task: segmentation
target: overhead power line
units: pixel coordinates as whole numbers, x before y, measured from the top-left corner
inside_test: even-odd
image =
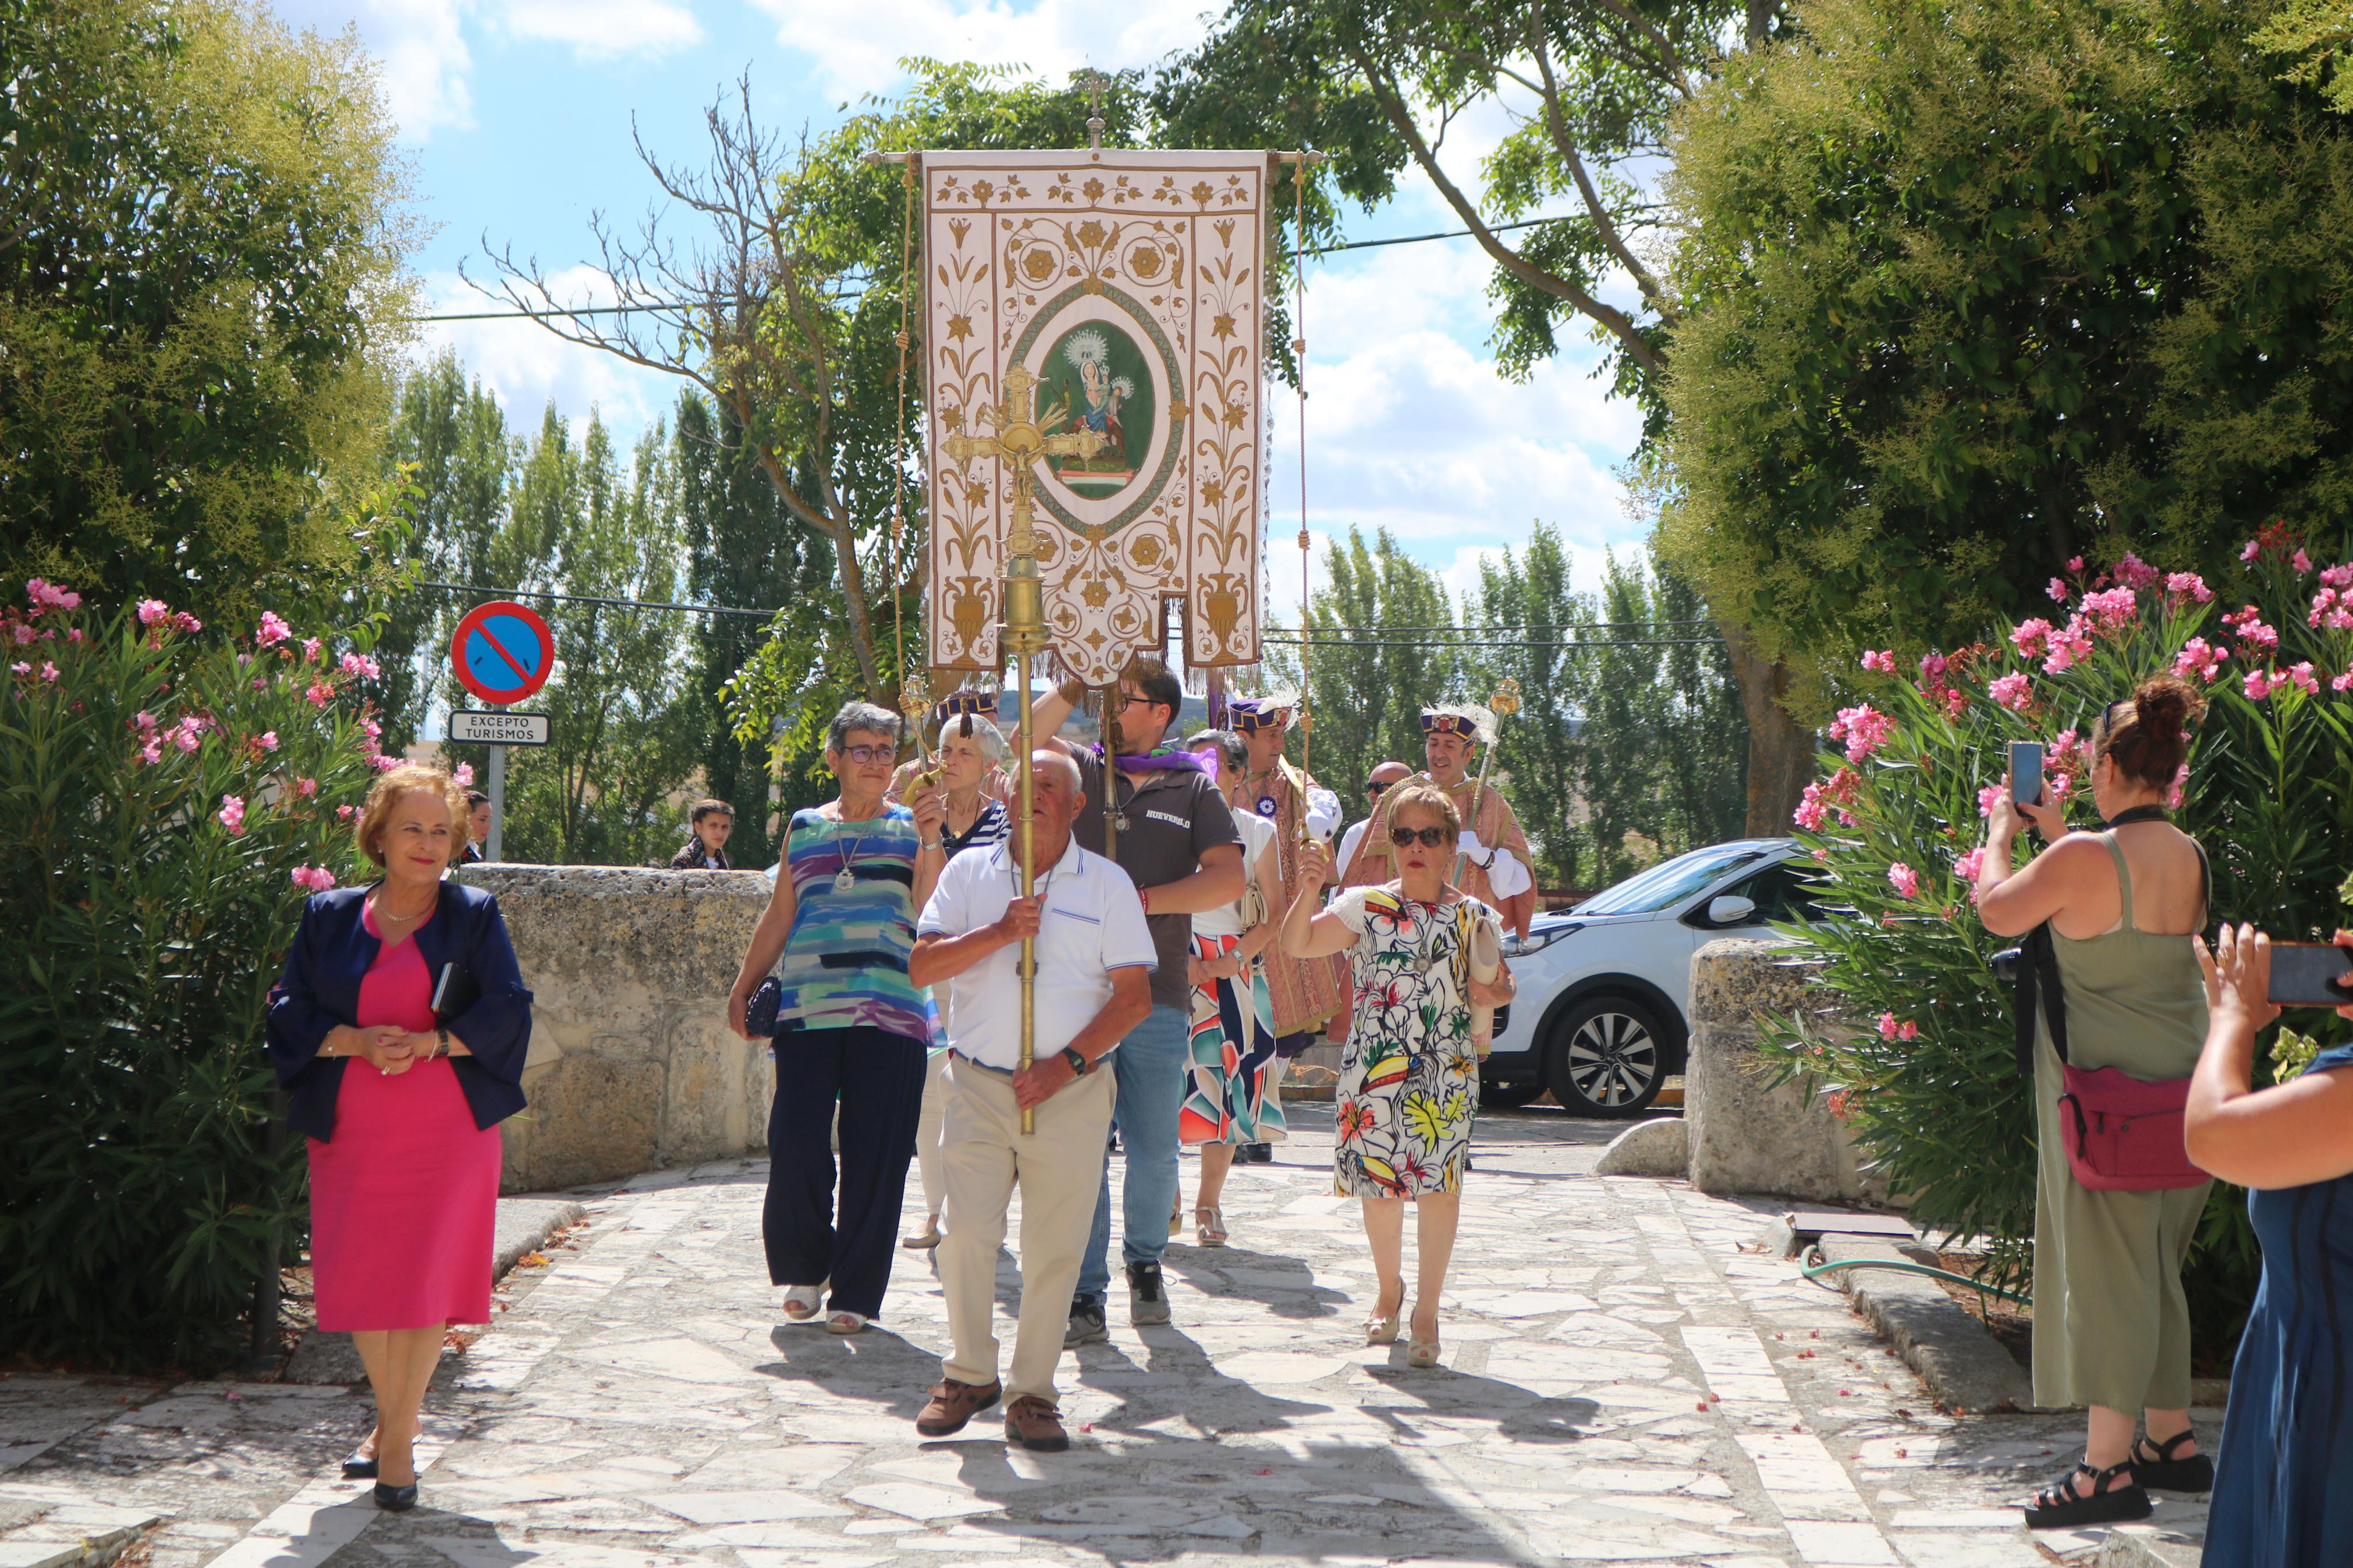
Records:
[[[436,582],[423,582],[417,585],[424,588],[496,598],[540,599],[558,602],[589,604],[628,608],[675,611],[706,615],[743,616],[765,620],[772,617],[776,611],[561,594],[550,592],[490,588]]]
[[[636,305],[414,315],[397,318],[406,322],[419,323],[506,320],[539,320],[702,309],[698,303],[657,302]],[[1344,241],[1301,250],[1294,247],[1282,253],[1292,258],[1334,254],[1344,251],[1429,242],[1476,236],[1481,231],[1464,228],[1409,236]],[[1485,226],[1488,233],[1512,232],[1562,220],[1557,217],[1545,217]]]

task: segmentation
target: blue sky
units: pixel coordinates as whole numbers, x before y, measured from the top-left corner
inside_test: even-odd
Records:
[[[1045,74],[1149,65],[1201,37],[1203,0],[1142,0],[1113,9],[1067,0],[874,0],[814,5],[806,0],[274,0],[288,22],[334,33],[350,25],[382,63],[384,92],[414,163],[416,208],[435,231],[416,260],[430,309],[449,312],[493,308],[458,277],[489,278],[482,244],[534,257],[589,300],[597,289],[587,223],[593,210],[632,224],[656,195],[631,146],[632,119],[649,147],[666,157],[691,157],[702,142],[702,110],[748,67],[758,117],[779,131],[828,127],[849,103],[902,86],[896,60],[908,53],[1018,64]],[[1554,522],[1577,552],[1579,582],[1591,585],[1605,546],[1638,546],[1646,525],[1628,516],[1615,474],[1639,436],[1639,417],[1588,375],[1599,352],[1580,339],[1523,385],[1499,377],[1488,343],[1487,267],[1468,239],[1347,253],[1309,272],[1309,528],[1320,540],[1384,524],[1459,590],[1475,581],[1479,555],[1525,542],[1534,519]],[[423,329],[427,349],[448,343],[498,391],[512,422],[533,426],[548,399],[579,421],[593,405],[626,440],[675,402],[676,382],[560,342],[530,322],[448,322]],[[1296,613],[1296,419],[1284,395],[1278,405],[1270,539],[1277,615]],[[1460,226],[1418,178],[1378,214],[1349,216],[1350,237],[1420,233]],[[1449,167],[1472,184],[1479,158],[1505,127],[1500,111],[1458,122],[1450,133]]]

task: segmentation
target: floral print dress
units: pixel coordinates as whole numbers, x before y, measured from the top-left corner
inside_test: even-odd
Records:
[[[1459,1191],[1469,1163],[1471,1137],[1479,1092],[1479,1066],[1471,1037],[1466,934],[1475,918],[1496,919],[1494,912],[1474,899],[1440,906],[1406,900],[1388,887],[1352,888],[1335,897],[1328,910],[1358,936],[1347,955],[1354,981],[1353,1019],[1336,1088],[1335,1193],[1342,1196],[1405,1197]]]

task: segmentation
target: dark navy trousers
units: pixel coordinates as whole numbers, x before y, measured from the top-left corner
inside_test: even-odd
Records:
[[[772,1282],[781,1287],[832,1282],[828,1311],[849,1310],[871,1318],[879,1315],[891,1275],[908,1167],[913,1154],[927,1061],[926,1044],[871,1026],[787,1030],[775,1038],[776,1091],[769,1121],[770,1175],[764,1212],[764,1241]],[[836,1102],[839,1107],[839,1195],[833,1134]]]

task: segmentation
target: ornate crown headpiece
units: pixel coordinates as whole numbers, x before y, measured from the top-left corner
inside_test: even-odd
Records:
[[[1281,689],[1252,698],[1231,698],[1227,702],[1229,726],[1237,732],[1246,734],[1276,728],[1289,729],[1297,723],[1298,698],[1293,690]]]
[[[1420,728],[1425,734],[1452,734],[1475,743],[1491,743],[1495,736],[1496,721],[1493,712],[1481,705],[1470,703],[1444,703],[1420,710]]]

